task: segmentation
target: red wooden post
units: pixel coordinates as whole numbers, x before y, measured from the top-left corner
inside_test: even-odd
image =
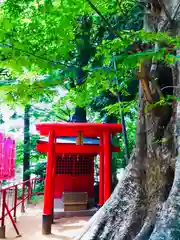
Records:
[[[53,157],[52,172],[52,223],[54,223],[54,195],[55,185],[55,181],[56,167],[56,155],[55,153]],[[55,137],[54,140],[54,144],[55,144],[56,144]],[[54,145],[52,145],[54,146],[56,146]]]
[[[103,142],[103,136],[101,136],[100,139],[100,145],[102,148],[102,150],[100,152],[100,156],[99,171],[99,206],[102,206],[104,203],[104,157]]]
[[[14,213],[13,218],[14,216],[14,220],[16,223],[16,216],[17,202],[18,189],[17,185],[15,185],[15,189],[14,200]]]
[[[33,189],[35,194],[36,192],[36,179],[34,179],[34,188]]]
[[[44,192],[44,202],[43,217],[42,232],[44,235],[51,234],[52,215],[53,201],[52,202],[53,196],[53,186],[52,188],[53,182],[53,163],[55,159],[54,158],[54,137],[55,139],[54,131],[50,131],[49,136],[48,151],[48,155],[46,171],[45,187]]]
[[[22,192],[22,201],[21,212],[24,213],[25,211],[25,184],[23,181]]]
[[[18,236],[20,236],[20,234],[14,220],[13,219],[13,218],[9,209],[6,203],[5,204],[5,208],[7,212],[7,214],[8,214],[11,221],[13,225]]]
[[[111,152],[110,133],[108,132],[104,132],[103,136],[104,146],[104,202],[108,200],[111,194],[112,187],[112,183],[111,168]]]
[[[29,203],[30,203],[31,195],[31,180],[29,180],[28,183],[28,200],[27,198],[28,202]]]
[[[5,211],[6,197],[6,190],[5,190],[0,193],[3,195],[2,198],[2,213],[1,218],[3,219],[1,219],[0,234],[0,238],[5,238]]]

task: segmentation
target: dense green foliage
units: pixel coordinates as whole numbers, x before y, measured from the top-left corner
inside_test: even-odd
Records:
[[[41,154],[36,151],[36,142],[39,138],[39,136],[37,135],[31,135],[30,148],[31,155],[30,156],[30,163],[37,162],[43,160],[45,157]],[[20,141],[20,140],[16,142],[16,166],[18,166],[22,164],[23,162],[24,144],[23,141]]]
[[[79,24],[84,20],[83,16],[92,16],[90,19],[93,25],[92,34],[92,40],[100,35],[99,28],[105,28],[104,32],[110,29],[104,24],[99,15],[95,14],[94,10],[89,6],[88,1],[79,0],[75,2],[71,1],[64,2],[54,1],[17,1],[7,0],[1,10],[1,32],[0,36],[1,40],[1,65],[11,70],[11,74],[26,76],[25,82],[27,82],[27,74],[25,71],[27,68],[29,76],[34,77],[43,73],[47,74],[54,69],[68,70],[75,71],[77,67],[74,62],[78,56],[76,49],[77,45],[76,39]],[[164,35],[159,36],[150,34],[146,35],[141,31],[132,31],[132,20],[131,13],[135,10],[136,2],[124,0],[120,9],[117,1],[99,1],[95,4],[99,10],[109,21],[115,31],[118,38],[114,38],[114,34],[111,29],[111,40],[108,36],[102,43],[97,52],[96,56],[104,55],[104,61],[106,66],[111,60],[112,53],[120,53],[130,46],[139,39],[147,42],[151,42],[155,40],[160,41],[165,39]],[[128,16],[130,16],[130,24],[122,28],[118,23],[124,19],[128,20]],[[125,52],[120,58],[133,65],[131,56],[129,58]],[[124,64],[122,64],[121,71],[124,72]],[[139,16],[135,11],[136,20]],[[148,55],[155,54],[149,51]],[[156,53],[158,57],[161,53]],[[31,79],[32,83],[36,79]],[[81,44],[80,39],[78,39],[80,45]],[[169,41],[174,41],[169,38]],[[126,6],[126,13],[124,10]],[[131,61],[126,61],[130,59],[131,57]]]
[[[161,48],[155,52],[151,47],[139,53],[134,53],[133,50],[135,43],[148,43],[161,42],[165,41],[174,46],[178,47],[178,40],[168,36],[164,33],[144,33],[139,25],[139,20],[142,15],[142,9],[136,5],[136,1],[129,1],[125,0],[118,4],[118,1],[100,1],[96,2],[96,9],[89,5],[89,1],[85,1],[79,0],[75,2],[68,1],[61,3],[58,1],[15,1],[7,0],[1,10],[1,17],[0,21],[1,27],[1,65],[9,70],[11,75],[18,79],[18,84],[11,87],[14,91],[9,96],[9,98],[23,98],[28,95],[31,99],[46,89],[50,90],[49,84],[52,86],[52,76],[47,80],[45,84],[41,86],[42,82],[38,80],[39,76],[43,74],[57,76],[54,84],[59,85],[65,82],[70,84],[74,78],[75,79],[80,68],[88,72],[87,79],[81,86],[71,88],[67,98],[77,105],[86,106],[91,102],[93,97],[99,95],[103,92],[109,90],[111,94],[115,94],[120,91],[125,92],[128,82],[135,78],[134,71],[137,67],[140,60],[153,57],[159,59],[171,60],[166,48]],[[88,43],[89,45],[91,57],[86,64],[82,63],[81,54],[88,49]],[[129,55],[129,49],[134,54]],[[116,69],[114,69],[114,62],[116,62]],[[98,10],[102,15],[94,11]]]

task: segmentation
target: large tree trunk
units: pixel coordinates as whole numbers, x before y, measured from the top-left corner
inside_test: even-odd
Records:
[[[148,112],[146,110],[147,102],[140,84],[139,91],[139,115],[137,123],[137,133],[136,146],[125,172],[124,178],[120,181],[109,199],[104,205],[91,219],[82,233],[76,240],[145,240],[162,240],[180,239],[180,232],[179,228],[180,218],[180,161],[179,157],[180,145],[180,102],[174,102],[170,105],[160,107]],[[161,86],[176,86],[176,90],[175,94],[179,97],[180,81],[180,62],[170,68],[164,66],[162,72],[160,64],[157,70],[159,75],[159,79],[164,80]],[[167,0],[163,1],[171,16],[180,2],[178,0],[174,1]],[[174,34],[179,34],[177,30],[180,29],[180,20],[177,18]],[[166,18],[164,14],[164,18],[158,22],[156,29],[160,30],[164,20]],[[151,31],[150,26],[148,22],[147,26]]]
[[[92,22],[91,18],[87,17],[88,16],[83,16],[80,20],[79,18],[80,24],[79,28],[80,27],[79,32],[76,36],[76,41],[78,53],[77,61],[77,65],[79,65],[78,72],[77,70],[77,75],[76,84],[79,85],[83,84],[84,80],[85,79],[87,74],[86,71],[83,70],[83,67],[87,65],[93,53],[93,48],[91,43],[90,34],[91,34]],[[78,106],[75,108],[75,112],[71,120],[73,122],[87,122],[86,113],[86,108],[83,108]]]

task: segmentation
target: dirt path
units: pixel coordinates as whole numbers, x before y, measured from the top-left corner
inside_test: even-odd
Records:
[[[42,225],[42,203],[38,204],[39,205],[29,207],[26,211],[26,213],[18,218],[17,225],[21,235],[23,235],[18,239],[23,240],[42,240],[51,239],[68,240],[72,240],[74,236],[77,236],[89,219],[89,217],[78,217],[66,218],[62,218],[58,220],[55,220],[55,224],[52,225],[52,232],[53,234],[47,236],[43,236],[41,233]],[[15,231],[12,227],[8,226],[7,225],[6,238],[6,239],[13,240],[13,239],[17,239]]]

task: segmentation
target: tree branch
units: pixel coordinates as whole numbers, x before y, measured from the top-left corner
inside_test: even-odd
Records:
[[[56,109],[60,111],[69,117],[69,112],[68,111],[66,112],[67,111],[60,108],[56,107],[53,108]]]
[[[144,92],[146,98],[149,103],[152,103],[153,102],[153,98],[152,97],[151,92],[147,78],[145,70],[145,68],[144,64],[141,64],[139,68],[139,73],[138,71],[137,76],[141,83],[142,88]]]
[[[69,118],[71,117],[71,112],[69,108],[66,103],[65,103],[67,110]]]
[[[47,109],[42,109],[37,107],[33,107],[34,109],[38,111],[45,112],[48,114],[51,114],[52,112],[52,110],[50,110],[46,108]],[[63,121],[68,122],[68,120],[60,116],[53,111],[54,112],[54,116],[60,120]],[[32,114],[33,116],[33,113]]]
[[[68,120],[58,115],[56,115],[57,118],[62,121],[68,122]]]
[[[5,47],[7,47],[13,49],[14,49],[21,52],[34,57],[38,59],[40,59],[44,61],[46,61],[52,64],[55,64],[68,67],[76,67],[77,69],[77,66],[75,65],[71,65],[64,63],[60,61],[57,61],[51,60],[45,57],[41,56],[37,56],[37,55],[22,49],[15,47],[11,44],[12,45],[8,44],[4,44],[3,42],[0,42],[0,44],[1,44]]]
[[[163,4],[161,0],[157,0],[164,11],[167,18],[170,23],[172,23],[172,19],[173,20],[170,15],[170,14],[167,9],[164,3]]]
[[[176,9],[174,13],[173,12],[172,20],[174,21],[177,15],[180,8],[180,1],[179,4],[178,4]]]
[[[111,25],[108,21],[101,13],[91,1],[92,0],[86,0],[91,7],[102,19],[112,33],[116,36],[120,38],[121,38],[118,33]]]

